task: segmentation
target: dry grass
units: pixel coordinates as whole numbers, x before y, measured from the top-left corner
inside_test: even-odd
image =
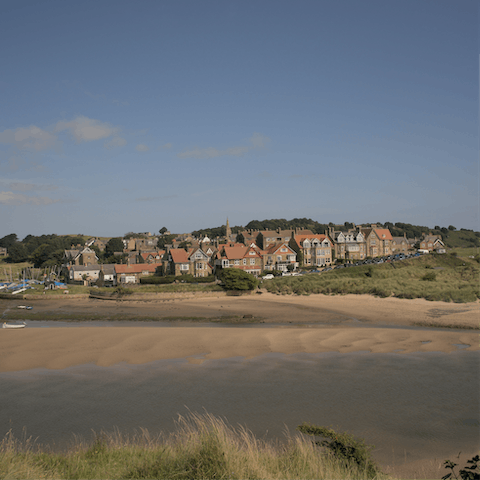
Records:
[[[0,445],[0,479],[131,479],[136,478],[203,479],[224,478],[222,479],[367,479],[368,475],[354,464],[347,464],[322,451],[309,440],[299,435],[286,435],[285,443],[269,443],[258,439],[249,431],[242,427],[233,428],[223,420],[208,414],[193,414],[178,419],[176,431],[171,434],[152,437],[145,429],[132,436],[126,436],[117,431],[110,434],[100,433],[91,445],[77,440],[73,447],[62,454],[44,451],[32,444],[18,442],[8,434]],[[379,473],[376,478],[390,478]]]

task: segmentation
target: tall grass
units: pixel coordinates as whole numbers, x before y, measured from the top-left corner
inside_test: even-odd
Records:
[[[460,303],[473,302],[480,298],[480,289],[479,282],[480,268],[477,262],[467,259],[462,259],[449,255],[431,255],[420,258],[393,263],[353,267],[323,273],[320,275],[307,275],[299,277],[284,277],[272,280],[265,284],[265,288],[272,293],[305,295],[318,293],[329,294],[370,294],[382,297],[395,296],[399,298],[424,298],[428,300],[434,300]]]
[[[379,472],[373,477],[354,462],[347,463],[321,450],[311,441],[304,437],[287,435],[285,443],[270,443],[258,439],[244,427],[233,428],[221,419],[208,414],[192,414],[187,417],[180,417],[174,434],[152,437],[144,430],[134,436],[125,436],[117,431],[109,435],[102,433],[90,444],[77,441],[66,453],[54,453],[42,450],[30,444],[22,445],[10,436],[6,437],[0,445],[0,479],[138,479],[142,478],[195,479],[349,479],[389,478]]]

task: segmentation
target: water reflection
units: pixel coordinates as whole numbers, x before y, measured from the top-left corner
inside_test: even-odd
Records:
[[[433,353],[404,354],[336,353],[283,355],[270,354],[248,359],[241,357],[218,360],[207,360],[199,364],[192,358],[159,361],[143,365],[122,364],[106,368],[87,365],[55,371],[43,369],[0,374],[0,424],[4,433],[11,428],[18,437],[23,427],[40,442],[61,446],[70,441],[73,433],[90,439],[92,430],[112,430],[115,426],[126,433],[146,427],[152,433],[174,429],[174,418],[188,411],[204,411],[227,418],[230,423],[246,425],[259,437],[282,437],[286,426],[292,431],[303,421],[347,430],[377,446],[377,458],[383,462],[391,462],[398,453],[399,460],[441,457],[479,447],[479,352],[460,351],[451,354]]]

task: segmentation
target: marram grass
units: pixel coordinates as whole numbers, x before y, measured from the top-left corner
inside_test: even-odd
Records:
[[[19,442],[9,435],[0,443],[0,479],[151,479],[155,478],[170,479],[372,479],[353,462],[349,463],[338,459],[315,446],[311,440],[299,435],[293,436],[287,433],[284,443],[269,442],[257,439],[251,432],[242,427],[233,428],[221,419],[208,414],[191,414],[186,417],[179,417],[176,430],[171,434],[152,437],[145,429],[132,436],[126,436],[117,431],[110,434],[100,433],[90,445],[77,440],[65,453],[55,453],[42,448],[29,441]],[[377,473],[373,478],[388,479],[386,475]]]

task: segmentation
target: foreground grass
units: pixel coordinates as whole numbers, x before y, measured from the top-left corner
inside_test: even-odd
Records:
[[[151,478],[186,479],[345,479],[389,478],[376,468],[374,470],[361,467],[354,461],[348,461],[319,448],[311,440],[298,436],[287,436],[285,444],[268,443],[255,437],[243,427],[233,428],[220,419],[207,414],[201,415],[192,414],[187,418],[180,417],[175,433],[167,436],[163,435],[153,438],[145,431],[130,438],[118,432],[109,435],[99,434],[91,445],[78,442],[66,452],[60,454],[42,450],[27,442],[20,443],[8,435],[0,445],[0,479],[128,479]]]
[[[319,275],[312,274],[299,277],[284,277],[264,282],[265,287],[270,293],[289,294],[370,294],[382,297],[395,296],[399,298],[424,298],[428,300],[462,303],[473,302],[480,298],[480,288],[479,284],[480,266],[474,259],[460,258],[450,255],[427,255],[422,257],[398,262],[347,268],[323,273]]]

